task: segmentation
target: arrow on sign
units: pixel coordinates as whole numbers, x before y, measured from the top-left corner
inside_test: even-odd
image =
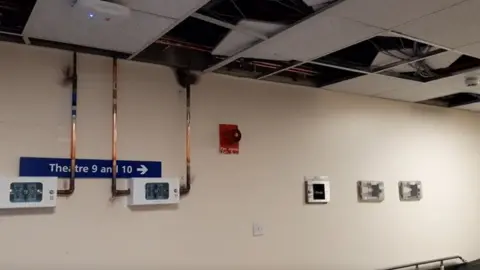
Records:
[[[139,169],[138,167],[137,169],[138,173],[139,171],[141,175],[143,175],[148,172],[148,169],[145,165],[141,164]]]

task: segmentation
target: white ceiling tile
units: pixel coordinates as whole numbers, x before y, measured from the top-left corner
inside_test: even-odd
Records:
[[[240,50],[259,41],[259,39],[250,35],[245,34],[239,31],[231,30],[215,48],[212,52],[213,55],[219,55],[230,56],[234,54]]]
[[[473,103],[471,104],[464,105],[462,106],[454,107],[454,109],[459,109],[473,111],[480,111],[480,103]]]
[[[464,0],[348,0],[328,10],[327,13],[332,15],[336,15],[362,22],[371,25],[384,28],[391,28],[408,22],[426,15],[449,7]]]
[[[232,30],[225,37],[217,46],[212,52],[212,54],[217,55],[222,55],[231,56],[236,52],[247,47],[252,44],[260,40],[257,38],[243,33],[238,31]],[[244,29],[248,29],[257,33],[262,34],[266,36],[270,36],[280,31],[287,26],[284,25],[258,21],[246,20],[242,20],[236,25]],[[257,58],[256,55],[245,54],[245,57]],[[284,60],[282,59],[273,59],[276,60]]]
[[[121,20],[104,21],[92,19],[86,14],[71,6],[69,1],[59,0],[38,0],[36,5],[24,30],[24,34],[30,37],[97,48],[130,53],[141,49],[144,45],[153,40],[164,30],[168,28],[174,21],[156,16],[144,14],[136,12],[132,12],[130,16]]]
[[[445,10],[429,15],[396,28],[397,31],[451,48],[457,48],[480,41],[480,36],[478,33],[478,26],[480,23],[480,18],[477,13],[480,9],[480,0],[468,0]]]
[[[398,89],[382,93],[375,95],[377,97],[389,99],[405,101],[412,102],[416,102],[438,97],[460,92],[462,92],[457,89],[447,88],[443,88],[443,87],[425,84],[421,84],[416,87],[409,87],[402,89]]]
[[[332,52],[359,42],[364,40],[383,31],[381,29],[364,25],[347,19],[319,14],[286,30],[278,35],[261,43],[249,51],[257,55],[261,55],[267,58],[275,58],[279,57],[284,59],[305,61],[317,57],[325,55]]]
[[[329,3],[332,0],[303,0],[304,3],[314,8],[315,10],[320,8]]]
[[[470,55],[474,57],[480,58],[480,43],[476,43],[461,47],[457,49],[457,50],[468,55]]]
[[[457,89],[458,91],[456,92],[469,92],[480,93],[480,86],[470,87],[465,84],[465,78],[468,77],[474,76],[480,78],[480,70],[476,70],[478,71],[473,71],[466,73],[453,76],[429,82],[426,84],[433,86],[438,86],[446,88]]]
[[[442,53],[429,58],[424,61],[426,63],[431,67],[435,69],[444,68],[449,66],[452,64],[461,57],[461,54],[454,52],[448,51],[443,53]]]
[[[461,54],[454,52],[450,51],[446,51],[437,55],[428,58],[428,59],[424,60],[424,62],[434,69],[446,68],[456,61],[457,59],[461,57]],[[391,67],[391,71],[400,72],[411,72],[415,71],[415,68],[408,64],[404,64],[396,67],[392,68]]]
[[[200,8],[210,0],[150,0],[121,0],[120,2],[134,10],[149,13],[155,14],[166,17],[171,18],[179,19],[183,18],[188,14]]]
[[[363,95],[374,95],[380,93],[391,91],[397,89],[403,89],[413,87],[417,87],[420,83],[413,81],[407,80],[375,74],[367,75],[344,81],[323,87],[328,90],[335,91],[358,94]]]

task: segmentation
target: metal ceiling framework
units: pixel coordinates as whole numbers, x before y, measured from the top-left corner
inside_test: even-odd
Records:
[[[291,71],[295,71],[298,68],[308,64],[326,68],[342,70],[348,72],[358,73],[360,75],[346,75],[344,79],[348,79],[363,75],[372,75],[397,76],[402,79],[401,74],[396,74],[390,71],[402,65],[414,65],[418,63],[423,62],[433,57],[449,52],[458,52],[451,48],[448,48],[406,35],[390,29],[380,29],[381,31],[371,36],[372,38],[382,34],[386,34],[397,37],[401,39],[407,39],[417,43],[432,46],[434,49],[422,55],[415,55],[405,59],[401,59],[380,67],[371,68],[359,68],[354,66],[342,65],[338,63],[321,60],[322,55],[318,55],[305,61],[291,60],[290,63],[283,63],[283,67],[278,68],[268,72],[254,76],[251,78],[262,80],[267,80],[276,75]],[[228,57],[222,59],[218,62],[202,70],[203,73],[214,72],[226,67],[231,63],[243,58],[248,52],[269,41],[284,34],[312,18],[316,16],[322,16],[321,13],[342,3],[343,1],[334,1],[317,10],[312,14],[306,18],[271,36],[267,36],[250,29],[243,28],[202,14],[198,12],[192,14],[192,17],[230,30],[237,31],[258,39],[257,41]],[[453,75],[453,72],[445,75],[430,79],[431,80]],[[470,68],[476,67],[480,62],[478,63],[473,63]],[[413,77],[403,77],[406,79],[417,79]],[[318,88],[326,84],[316,84]],[[334,83],[337,81],[334,80],[328,83]],[[234,75],[240,75],[231,73]]]
[[[332,1],[332,3],[316,11],[311,15],[303,20],[272,36],[267,38],[262,39],[258,42],[246,48],[244,48],[239,52],[232,56],[231,56],[224,60],[204,70],[205,73],[214,71],[240,58],[249,50],[253,49],[257,46],[266,41],[272,39],[270,38],[278,37],[292,29],[296,26],[308,20],[337,5],[345,1],[346,0],[339,0],[337,1]]]
[[[367,3],[356,0],[189,0],[181,4],[173,0],[166,0],[164,7],[160,9],[156,0],[135,1],[131,0],[119,0],[118,2],[129,6],[135,15],[137,26],[153,23],[148,33],[150,40],[140,45],[130,42],[117,51],[113,41],[96,41],[89,36],[86,43],[79,43],[74,39],[60,40],[46,33],[48,27],[37,33],[42,26],[39,22],[39,14],[44,17],[42,21],[52,26],[52,19],[44,20],[51,10],[66,10],[64,0],[0,0],[0,40],[56,48],[191,69],[207,73],[212,72],[261,80],[335,89],[335,85],[348,81],[354,82],[363,77],[368,77],[365,82],[373,80],[387,81],[391,78],[405,82],[410,80],[422,84],[460,75],[480,68],[480,52],[474,53],[477,43],[469,42],[466,50],[425,40],[422,35],[405,34],[422,32],[414,26],[416,20],[422,21],[427,31],[435,20],[447,18],[445,10],[450,9],[458,16],[463,9],[472,9],[479,0],[447,0],[419,4],[417,10],[405,17],[393,13],[391,20],[384,14],[373,12],[372,7],[388,8],[390,4],[401,10],[407,9],[396,0],[372,0]],[[470,99],[464,103],[462,97],[478,97],[467,91],[458,91],[460,95],[446,94],[453,100],[440,102],[416,100],[428,104],[444,104],[448,107],[455,106],[467,108],[466,104],[478,101]],[[213,51],[229,38],[233,38],[232,33],[245,39],[232,50]],[[294,43],[297,37],[303,44],[298,48],[306,48],[307,52],[300,50],[289,52],[287,45],[280,44],[286,40]],[[431,64],[443,57],[452,58],[445,66],[432,68]],[[262,27],[253,27],[255,22],[269,24],[270,32],[261,32]],[[115,29],[116,39],[122,35],[122,29]],[[340,38],[341,42],[329,42],[332,35],[336,38]],[[382,55],[390,60],[378,65]],[[364,5],[368,6],[360,14],[355,11]],[[442,42],[442,44],[463,45],[458,42]],[[312,35],[311,44],[307,44],[308,35]],[[135,32],[131,25],[124,25],[131,31]],[[69,20],[68,15],[59,20]],[[394,55],[390,49],[402,55]],[[392,44],[385,47],[384,41]],[[469,41],[478,40],[470,36]],[[134,52],[128,48],[137,48]],[[31,24],[32,17],[37,17]]]
[[[451,48],[436,44],[395,31],[386,29],[385,32],[380,32],[370,37],[375,37],[381,34],[386,34],[420,43],[426,44],[435,48],[435,49],[421,56],[414,56],[409,59],[401,60],[388,64],[384,66],[372,69],[363,69],[355,67],[350,67],[346,65],[342,65],[335,63],[329,63],[325,61],[314,61],[321,57],[321,55],[305,61],[297,61],[293,64],[287,66],[273,71],[255,78],[261,80],[306,64],[310,64],[342,70],[364,74],[375,74],[388,75],[386,72],[402,65],[407,65],[426,60],[432,57],[443,54],[447,52],[454,52],[463,55],[463,53]],[[203,73],[213,72],[242,57],[245,52],[254,48],[263,42],[271,39],[258,34],[251,31],[245,31],[245,33],[255,37],[260,37],[261,41],[250,46],[214,65],[204,70]],[[227,25],[222,22],[197,13],[196,14],[199,19],[224,27],[227,27],[232,30],[237,30],[235,26]],[[312,17],[317,15],[329,8],[334,6],[329,6],[324,9],[317,11]],[[278,33],[274,36],[280,35],[296,25],[294,25],[289,28]],[[341,4],[338,2],[334,4]],[[304,20],[308,20],[310,17]]]

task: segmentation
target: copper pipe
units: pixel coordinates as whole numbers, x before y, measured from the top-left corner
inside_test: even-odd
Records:
[[[68,189],[61,190],[57,190],[57,195],[65,196],[69,196],[73,194],[75,190],[76,158],[76,129],[77,107],[77,84],[78,80],[77,73],[77,54],[75,51],[73,54],[73,74],[71,78],[72,82],[72,87],[71,110],[71,131],[70,154],[70,158],[71,162],[70,167],[70,177],[69,182]]]
[[[112,107],[112,162],[112,177],[111,188],[112,198],[119,196],[124,196],[130,194],[130,189],[122,190],[117,190],[117,105],[118,101],[117,98],[118,94],[117,87],[117,59],[113,57],[113,83],[112,92],[113,96]]]
[[[259,61],[252,61],[251,64],[254,65],[275,68],[283,68],[283,66],[281,65],[267,62]],[[316,75],[317,73],[317,72],[312,70],[300,68],[295,67],[295,68],[290,69],[290,71],[297,71],[297,73],[301,73],[307,75]]]
[[[172,46],[180,47],[194,50],[198,51],[207,52],[211,53],[211,50],[201,48],[194,46],[186,45],[176,42],[174,42],[166,40],[158,40],[156,43]]]
[[[197,48],[205,49],[210,51],[214,49],[215,48],[211,46],[207,46],[190,42],[177,39],[169,37],[164,36],[163,38],[162,36],[160,40],[169,41],[173,42],[178,43],[189,46],[193,46]]]
[[[180,195],[182,196],[186,195],[190,192],[191,188],[191,124],[190,126],[191,120],[190,106],[191,92],[190,85],[188,82],[185,88],[186,88],[186,183],[185,185],[180,187]]]
[[[161,38],[155,42],[161,44],[189,49],[204,52],[210,53],[212,51],[205,46],[199,46],[191,43],[185,42],[181,42],[174,39]],[[279,68],[283,68],[283,66],[281,65],[268,62],[260,61],[252,61],[246,63],[256,66],[274,69]],[[306,69],[297,67],[290,69],[286,71],[299,74],[313,76],[317,74],[317,72],[313,70]]]

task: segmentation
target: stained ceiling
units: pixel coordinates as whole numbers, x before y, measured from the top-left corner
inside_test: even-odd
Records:
[[[274,82],[301,85],[348,93],[476,111],[480,111],[480,86],[465,83],[466,78],[473,80],[480,76],[480,34],[477,30],[480,20],[476,13],[480,8],[480,0],[182,0],[106,0],[0,0],[0,40],[40,46],[45,46],[195,70],[205,73],[212,72]],[[128,14],[105,18],[82,8],[82,1],[111,2],[128,8]]]

